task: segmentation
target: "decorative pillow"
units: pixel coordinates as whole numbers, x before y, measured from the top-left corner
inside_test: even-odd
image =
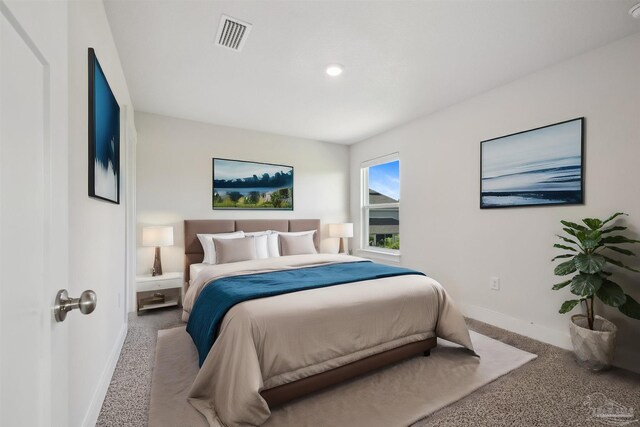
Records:
[[[311,235],[315,235],[316,231],[317,230],[307,230],[309,231],[289,232],[274,232],[277,233],[283,236],[285,235],[290,236]],[[280,254],[283,254],[282,249],[281,239],[279,238],[278,244],[278,248],[280,252]]]
[[[257,258],[256,251],[255,236],[248,237],[228,239],[213,238],[214,245],[216,249],[216,263],[221,264],[258,259]]]
[[[270,258],[268,247],[268,239],[271,234],[271,231],[262,231],[256,232],[245,233],[245,236],[251,236],[255,237],[256,253],[257,259],[265,259]],[[277,243],[277,236],[275,236],[276,240]]]
[[[313,239],[313,233],[300,234],[280,233],[280,241],[282,249],[282,255],[286,256],[290,255],[317,254]]]
[[[204,257],[202,262],[209,264],[216,264],[216,255],[214,243],[212,239],[215,237],[221,239],[234,239],[241,238],[245,236],[243,231],[239,231],[235,232],[226,233],[210,234],[196,234],[203,248],[204,252]]]

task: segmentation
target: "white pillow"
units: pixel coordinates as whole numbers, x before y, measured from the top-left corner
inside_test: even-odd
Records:
[[[256,254],[255,237],[251,236],[252,237],[234,238],[231,239],[227,238],[222,239],[214,237],[213,240],[216,251],[216,264],[223,264],[251,260],[256,260]]]
[[[266,237],[268,238],[267,242],[269,257],[272,258],[276,257],[280,257],[279,242],[278,232],[273,231]]]
[[[303,235],[307,235],[309,234],[313,235],[318,230],[307,230],[309,231],[290,232],[274,232],[282,235],[292,235],[296,236]]]
[[[229,239],[242,238],[245,236],[243,231],[239,231],[235,232],[226,233],[210,234],[197,234],[198,239],[199,239],[204,251],[204,257],[202,262],[209,264],[216,264],[216,255],[214,243],[212,239],[215,237],[222,239]]]
[[[317,254],[313,239],[313,233],[301,234],[284,233],[280,235],[282,251],[282,255],[286,256],[290,255]]]
[[[256,255],[257,259],[265,259],[270,258],[268,247],[268,241],[271,231],[263,231],[259,232],[255,232],[245,233],[246,237],[255,237]],[[277,236],[275,236],[276,242],[277,244]]]

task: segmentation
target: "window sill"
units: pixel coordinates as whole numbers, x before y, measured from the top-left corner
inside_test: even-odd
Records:
[[[361,256],[365,258],[369,258],[386,262],[395,263],[401,263],[401,254],[398,252],[393,252],[380,250],[370,249],[356,249],[356,254]]]

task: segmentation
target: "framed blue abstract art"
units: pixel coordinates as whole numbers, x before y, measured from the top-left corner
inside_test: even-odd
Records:
[[[89,145],[88,150],[88,168],[89,196],[114,203],[119,204],[120,162],[120,107],[110,87],[93,49],[89,47],[88,54],[89,73],[88,78],[88,109],[89,113],[88,134]]]
[[[584,203],[584,117],[571,120],[481,142],[481,154],[480,209],[541,205],[567,205]]]

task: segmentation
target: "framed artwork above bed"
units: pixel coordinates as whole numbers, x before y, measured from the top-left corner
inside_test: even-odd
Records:
[[[213,210],[293,210],[294,171],[292,166],[217,158],[212,158],[212,165],[213,170],[212,205]]]
[[[526,206],[584,204],[584,118],[575,119],[488,140],[481,142],[480,167],[481,172],[480,189],[480,209]]]
[[[120,182],[120,108],[93,49],[88,48],[88,110],[89,114],[88,121],[88,196],[119,204]]]

